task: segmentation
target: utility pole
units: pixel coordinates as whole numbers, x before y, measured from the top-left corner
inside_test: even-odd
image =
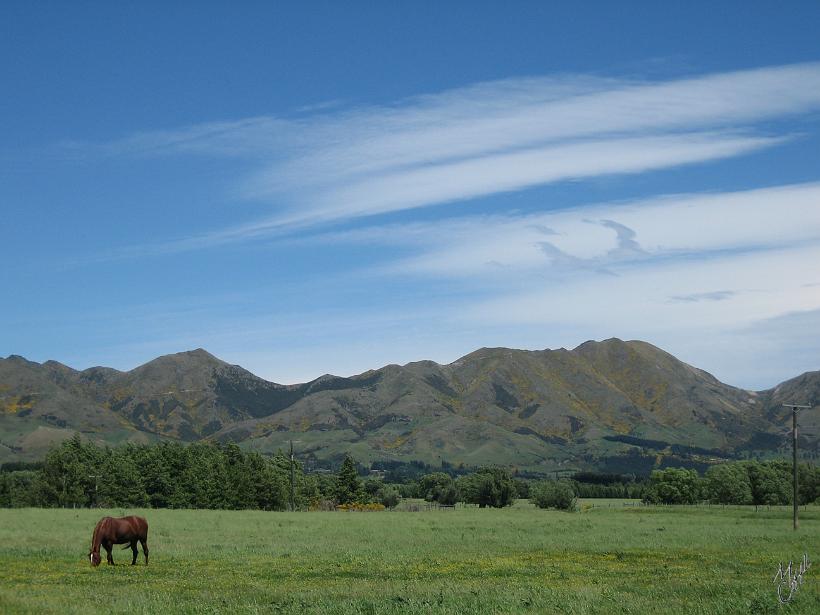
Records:
[[[98,481],[99,475],[88,475],[89,478],[94,478],[95,480],[95,485],[93,501],[92,507],[96,506],[98,501]]]
[[[293,447],[293,442],[291,439],[290,444],[290,505],[291,511],[295,511],[295,461]]]
[[[793,462],[793,528],[796,532],[799,526],[798,515],[799,504],[798,493],[798,462],[797,449],[798,445],[797,438],[797,411],[803,409],[810,409],[812,406],[792,404],[783,404],[784,407],[791,408],[792,412],[792,426]]]

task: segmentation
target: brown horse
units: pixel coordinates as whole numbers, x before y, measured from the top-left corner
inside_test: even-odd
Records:
[[[149,552],[147,542],[148,524],[144,518],[137,516],[127,516],[122,518],[102,517],[93,530],[91,549],[89,553],[89,558],[92,566],[98,566],[101,562],[100,545],[107,551],[107,563],[113,565],[112,549],[114,544],[126,544],[126,549],[130,544],[133,554],[132,565],[135,565],[138,553],[137,542],[141,543],[146,565],[148,564],[148,556]]]

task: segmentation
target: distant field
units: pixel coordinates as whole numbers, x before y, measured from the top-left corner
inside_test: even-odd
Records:
[[[330,512],[294,513],[147,510],[138,512],[150,521],[151,566],[129,567],[130,551],[115,551],[116,567],[90,568],[86,556],[94,523],[104,514],[118,515],[136,511],[62,510],[0,510],[0,613],[7,613],[380,613],[776,613],[820,613],[820,563],[810,569],[794,603],[778,610],[772,579],[779,561],[797,560],[805,552],[820,562],[820,509],[812,506],[802,513],[802,530],[793,533],[788,509],[756,512],[749,508],[652,508],[622,505],[624,501],[612,500],[577,514],[539,511],[522,502],[510,510],[461,509],[412,512],[343,513]]]

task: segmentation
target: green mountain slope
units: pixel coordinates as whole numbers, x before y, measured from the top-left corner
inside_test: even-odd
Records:
[[[768,391],[752,392],[735,388],[645,342],[613,340],[587,342],[573,350],[524,351],[499,348],[478,350],[446,366],[427,361],[389,366],[349,378],[326,375],[308,383],[287,386],[270,383],[237,366],[227,364],[201,349],[161,357],[126,373],[100,367],[79,372],[51,361],[39,365],[14,356],[0,361],[0,459],[40,457],[49,444],[78,430],[96,439],[113,442],[163,439],[235,441],[261,451],[275,451],[293,440],[302,455],[328,461],[349,451],[362,461],[390,460],[475,465],[499,462],[537,471],[588,468],[643,471],[656,464],[697,464],[756,451],[768,454],[782,447],[789,418],[780,405],[789,398],[820,402],[820,372],[811,372]],[[807,452],[818,452],[818,421],[807,412],[801,443]]]

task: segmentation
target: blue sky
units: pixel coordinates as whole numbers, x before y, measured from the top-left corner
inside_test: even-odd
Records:
[[[447,363],[481,346],[553,348],[612,337],[647,340],[732,384],[760,390],[820,365],[820,37],[820,3],[796,2],[785,11],[774,3],[455,3],[244,3],[240,9],[223,3],[34,3],[9,1],[0,6],[0,208],[3,242],[0,355],[21,354],[33,360],[55,359],[78,368],[101,364],[127,370],[160,354],[201,347],[275,382],[295,382],[427,358]]]

